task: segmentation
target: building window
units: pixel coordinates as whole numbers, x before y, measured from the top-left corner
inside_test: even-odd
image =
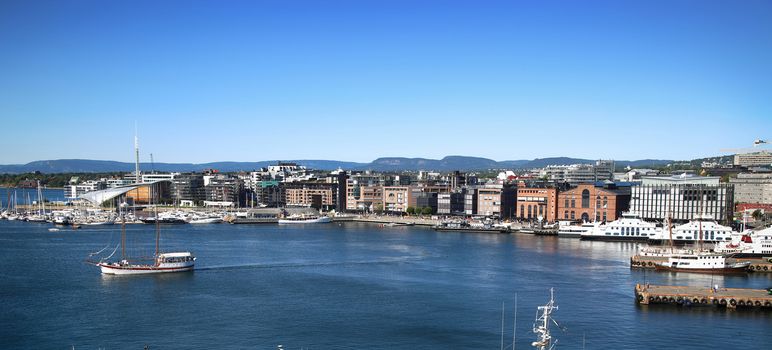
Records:
[[[564,217],[566,220],[569,219],[569,212],[567,211],[564,212]]]
[[[524,207],[523,203],[522,205],[521,203],[520,210],[520,218],[523,218],[525,214]]]
[[[572,211],[570,213],[570,219],[573,220],[575,219],[575,213],[576,212]]]
[[[564,205],[565,207],[569,207],[569,200],[567,197],[565,200],[565,205]]]
[[[571,199],[571,203],[570,207],[573,208],[575,208],[575,199]]]
[[[581,204],[582,208],[589,208],[589,204],[590,198],[589,190],[585,189],[582,191],[581,200]]]

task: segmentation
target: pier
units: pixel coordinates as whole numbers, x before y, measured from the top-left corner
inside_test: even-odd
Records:
[[[772,296],[769,291],[761,289],[729,288],[714,288],[683,286],[669,286],[642,284],[635,284],[635,296],[638,303],[643,305],[654,304],[667,304],[689,306],[718,306],[732,309],[739,308],[772,310]]]

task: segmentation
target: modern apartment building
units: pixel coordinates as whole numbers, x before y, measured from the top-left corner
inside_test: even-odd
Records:
[[[720,177],[706,177],[681,175],[677,176],[643,177],[641,185],[631,187],[631,201],[630,210],[639,214],[645,219],[663,221],[670,217],[675,221],[680,222],[688,221],[702,215],[708,215],[725,224],[730,221],[733,213],[734,199],[733,185],[719,182]]]

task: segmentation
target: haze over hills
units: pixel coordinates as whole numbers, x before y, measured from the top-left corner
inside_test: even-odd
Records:
[[[542,158],[531,160],[515,160],[497,161],[490,159],[478,157],[456,156],[448,156],[441,159],[414,158],[396,157],[385,157],[379,158],[369,163],[362,163],[331,160],[285,160],[303,165],[313,169],[331,170],[339,168],[350,170],[405,171],[427,170],[444,171],[462,170],[464,171],[498,169],[524,169],[544,167],[550,165],[589,164],[595,160],[564,157]],[[43,173],[91,173],[114,172],[130,172],[134,170],[134,163],[99,160],[74,159],[36,161],[21,165],[0,165],[0,173],[22,173],[39,171]],[[140,168],[145,171],[178,172],[196,172],[208,169],[216,169],[223,172],[252,171],[270,165],[276,164],[278,160],[250,162],[215,162],[198,164],[188,163],[141,163]],[[616,161],[617,166],[645,167],[650,166],[661,166],[673,162],[672,160],[645,159],[632,161]]]

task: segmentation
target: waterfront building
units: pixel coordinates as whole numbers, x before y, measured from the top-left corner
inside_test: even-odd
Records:
[[[284,198],[280,184],[280,182],[276,180],[262,180],[255,183],[254,192],[257,198],[256,199],[259,204],[270,207],[277,207],[284,206]]]
[[[640,185],[631,187],[631,199],[630,210],[640,215],[644,220],[651,220],[664,221],[669,217],[678,222],[690,221],[703,214],[708,215],[725,224],[731,220],[734,203],[734,193],[732,184],[720,183],[720,177],[703,177],[683,174],[675,176],[643,177]]]
[[[765,167],[772,167],[772,152],[764,151],[759,152],[739,154],[735,154],[733,163],[735,166],[746,167],[754,167],[758,166]]]
[[[464,214],[468,216],[477,215],[478,213],[478,194],[475,188],[468,188],[464,196]]]
[[[613,183],[603,184],[605,183],[588,183],[586,184],[580,184],[573,188],[558,193],[557,206],[558,220],[565,220],[589,222],[593,221],[600,222],[607,222],[614,221],[621,217],[622,213],[629,210],[631,194],[630,187],[618,187]]]
[[[222,174],[215,175],[208,175],[203,176],[205,183],[205,206],[241,206],[240,200],[242,188],[242,183],[238,178]]]
[[[181,174],[175,177],[171,182],[171,195],[176,204],[187,203],[191,203],[197,206],[202,204],[206,199],[206,191],[204,185],[203,173],[189,173],[187,174]]]
[[[501,197],[502,189],[501,185],[486,185],[483,187],[474,188],[477,193],[477,215],[492,216],[498,217],[501,213]]]
[[[290,207],[313,207],[317,209],[329,210],[335,208],[338,198],[338,184],[322,180],[310,180],[308,181],[282,182],[281,185],[284,196],[284,205]]]
[[[464,188],[456,192],[439,193],[437,198],[438,204],[437,213],[443,215],[464,215],[464,199],[466,191]]]
[[[413,192],[411,186],[383,186],[383,210],[387,212],[406,212],[412,198]]]
[[[545,222],[555,222],[557,219],[557,197],[558,189],[554,187],[545,187],[517,187],[517,193],[515,211],[515,218],[522,220],[535,220],[541,216]]]

